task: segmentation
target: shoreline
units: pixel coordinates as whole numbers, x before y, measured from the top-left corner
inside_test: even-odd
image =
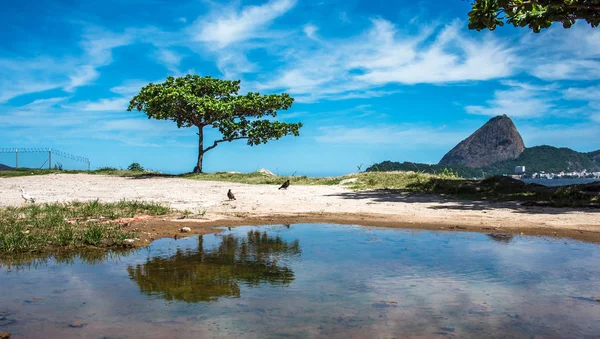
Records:
[[[125,229],[130,230],[139,229],[141,233],[140,241],[136,242],[135,246],[144,246],[154,240],[174,237],[178,238],[222,232],[221,227],[281,225],[304,224],[323,224],[352,225],[368,227],[380,227],[410,230],[420,230],[454,232],[473,232],[486,234],[495,233],[502,233],[516,235],[535,236],[557,238],[566,238],[591,243],[600,243],[600,232],[595,228],[574,225],[570,227],[553,227],[531,224],[516,226],[497,225],[493,226],[478,224],[475,219],[468,222],[455,222],[448,220],[429,220],[425,221],[407,220],[402,215],[376,214],[305,213],[301,214],[252,215],[241,218],[227,215],[212,215],[201,218],[191,218],[183,219],[178,215],[148,219],[132,223]],[[188,233],[180,232],[181,227],[188,227],[192,230]]]
[[[501,202],[456,199],[439,195],[409,192],[397,189],[377,189],[353,190],[341,185],[292,185],[286,190],[279,190],[279,185],[269,184],[243,184],[234,182],[210,181],[166,177],[139,178],[81,174],[53,174],[25,177],[0,178],[0,206],[22,206],[21,188],[34,197],[37,204],[82,201],[118,202],[124,200],[134,200],[165,204],[174,210],[172,214],[143,221],[130,223],[123,230],[139,232],[140,241],[136,241],[135,245],[143,246],[154,239],[219,232],[213,226],[228,226],[309,223],[328,223],[449,231],[468,231],[488,233],[506,233],[569,238],[589,242],[600,243],[600,209],[527,206],[515,201]],[[228,201],[226,194],[230,188],[238,200]],[[185,226],[192,228],[191,233],[180,233],[179,229]]]

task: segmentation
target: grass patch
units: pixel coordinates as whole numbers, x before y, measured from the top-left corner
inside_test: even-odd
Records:
[[[56,174],[81,174],[104,175],[109,175],[127,177],[132,177],[146,175],[151,175],[155,172],[148,171],[130,170],[124,170],[111,167],[105,167],[90,171],[84,170],[69,170],[47,169],[35,169],[23,168],[1,171],[0,172],[0,177],[6,177],[4,178],[15,177]]]
[[[120,218],[130,218],[136,215],[163,215],[171,212],[170,208],[160,204],[135,201],[121,201],[113,203],[101,203],[97,200],[88,202],[74,202],[65,204],[55,203],[38,205],[34,204],[20,207],[6,207],[0,208],[0,254],[15,253],[38,252],[89,247],[118,247],[123,245],[123,241],[135,235],[123,232],[121,224],[115,221]]]
[[[303,176],[276,176],[268,175],[256,172],[252,173],[237,173],[217,172],[215,173],[189,173],[181,175],[181,177],[194,180],[213,181],[231,182],[247,184],[254,184],[281,185],[285,180],[290,180],[291,185],[337,185],[345,177],[336,177],[314,178]]]

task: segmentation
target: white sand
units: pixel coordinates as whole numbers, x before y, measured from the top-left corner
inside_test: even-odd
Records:
[[[13,178],[0,178],[0,206],[15,206],[23,204],[20,189],[35,197],[37,203],[94,200],[110,202],[126,199],[135,199],[166,203],[175,209],[191,211],[197,213],[207,211],[206,216],[215,219],[224,215],[241,217],[318,213],[378,214],[388,216],[389,220],[411,223],[431,223],[445,225],[460,225],[506,227],[541,227],[577,229],[600,232],[600,213],[596,211],[583,211],[549,208],[523,208],[514,203],[493,203],[453,200],[423,195],[412,196],[378,191],[354,191],[338,186],[292,186],[287,190],[279,190],[277,185],[252,185],[173,178],[138,179],[84,174],[56,174]],[[238,200],[229,202],[225,194],[231,188]]]

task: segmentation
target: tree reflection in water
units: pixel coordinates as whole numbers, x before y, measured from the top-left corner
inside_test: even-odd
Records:
[[[148,295],[159,296],[167,300],[175,300],[189,302],[216,301],[220,297],[240,297],[240,284],[246,284],[250,286],[257,286],[265,283],[286,285],[294,280],[294,274],[292,270],[279,262],[283,258],[301,254],[298,240],[287,242],[278,236],[272,236],[267,233],[253,230],[248,232],[245,237],[230,235],[223,236],[220,244],[215,248],[207,249],[203,248],[203,236],[198,236],[198,250],[177,250],[176,254],[168,258],[156,257],[143,264],[127,267],[130,278],[138,284],[142,292]]]

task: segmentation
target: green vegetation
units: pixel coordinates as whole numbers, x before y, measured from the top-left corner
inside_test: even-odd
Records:
[[[278,110],[287,110],[295,100],[287,94],[262,95],[252,92],[245,95],[238,95],[240,81],[223,80],[195,75],[188,75],[184,77],[168,77],[164,83],[147,85],[131,100],[127,111],[135,110],[142,111],[150,118],[174,121],[178,127],[198,127],[199,144],[197,164],[193,172],[202,173],[203,155],[216,147],[221,143],[242,139],[246,139],[249,146],[258,145],[288,135],[298,136],[302,123],[286,123],[273,121],[268,117],[276,117]],[[204,146],[204,128],[209,126],[216,129],[222,134],[222,138],[214,141],[210,146]]]
[[[407,162],[400,163],[398,162],[385,161],[378,164],[374,164],[366,169],[366,172],[404,171],[412,171],[430,174],[443,174],[450,171],[460,177],[465,178],[477,178],[484,177],[486,173],[482,170],[459,165],[437,165]]]
[[[435,165],[406,162],[402,163],[387,161],[373,165],[366,169],[367,172],[388,171],[416,171],[425,173],[436,174],[443,173],[445,169],[451,170],[464,178],[483,178],[487,176],[507,174],[513,174],[515,166],[526,166],[527,173],[531,173],[544,171],[550,173],[577,171],[585,169],[589,171],[600,171],[600,165],[594,161],[594,156],[600,163],[600,151],[588,153],[582,153],[566,148],[560,148],[545,145],[528,148],[516,159],[504,161],[482,168],[472,168],[459,165]]]
[[[280,185],[286,180],[290,180],[291,185],[334,185],[339,184],[341,180],[350,177],[335,177],[315,178],[304,176],[274,176],[256,172],[247,174],[241,173],[215,172],[217,173],[191,173],[182,175],[182,177],[190,179],[208,181],[216,181],[231,182],[247,184],[257,184]]]
[[[596,150],[598,151],[595,151],[587,153],[588,157],[590,157],[599,167],[600,165],[600,150]]]
[[[487,173],[496,174],[513,174],[515,166],[525,165],[528,173],[544,171],[550,173],[558,173],[562,171],[577,171],[585,169],[589,171],[599,171],[600,167],[592,161],[588,154],[577,152],[568,148],[560,148],[545,145],[528,148],[515,160],[509,160],[488,166],[484,169]]]
[[[134,162],[135,163],[130,164],[127,168],[128,171],[137,172],[141,172],[145,171],[144,167],[142,166],[138,163]]]
[[[145,175],[152,175],[152,172],[147,172],[124,170],[119,169],[111,167],[105,167],[90,171],[82,170],[66,170],[44,169],[36,169],[22,168],[3,171],[0,171],[0,177],[14,177],[38,175],[59,174],[82,174],[111,175],[118,176],[131,177]]]
[[[84,247],[114,247],[122,246],[125,238],[133,238],[132,234],[125,233],[121,230],[122,225],[114,220],[141,214],[146,215],[163,215],[170,212],[170,208],[160,204],[135,201],[122,201],[115,203],[101,203],[97,200],[88,202],[74,202],[66,204],[55,203],[39,205],[35,204],[19,207],[0,207],[0,254],[76,249]]]
[[[600,23],[600,0],[474,0],[472,4],[472,9],[469,13],[469,29],[483,30],[484,29],[494,30],[498,26],[503,26],[506,18],[506,23],[511,24],[515,27],[523,27],[527,26],[533,31],[538,33],[543,29],[550,27],[555,22],[561,22],[564,28],[569,28],[574,24],[576,20],[584,20],[592,27],[597,27]]]
[[[550,187],[534,184],[527,184],[522,181],[503,176],[495,176],[480,180],[471,180],[459,179],[454,176],[434,175],[424,173],[406,172],[368,172],[357,176],[358,180],[349,187],[356,189],[378,189],[397,190],[401,193],[424,193],[437,194],[458,199],[492,201],[530,201],[539,202],[543,205],[555,207],[600,207],[600,194],[596,185],[574,185],[562,187]]]

